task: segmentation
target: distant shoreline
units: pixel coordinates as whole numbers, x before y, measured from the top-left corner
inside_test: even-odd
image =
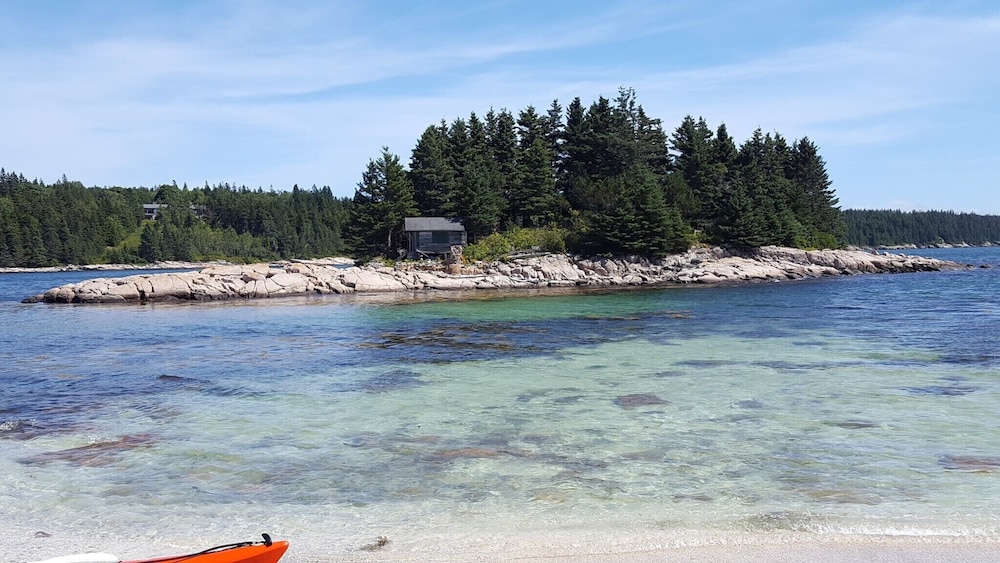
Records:
[[[214,266],[229,266],[235,264],[224,260],[197,262],[177,261],[163,261],[144,264],[112,264],[66,265],[42,267],[0,267],[0,274],[13,273],[49,273],[72,272],[93,272],[116,271],[198,270]],[[294,262],[325,263],[331,265],[346,265],[355,264],[353,259],[341,257],[312,260],[289,260],[288,262]]]
[[[910,250],[933,249],[950,249],[973,248],[988,248],[1000,246],[1000,242],[988,242],[981,244],[975,244],[961,243],[953,244],[945,243],[925,245],[906,244],[902,245],[890,245],[870,247],[855,247],[861,249],[896,250]]]
[[[231,263],[224,261],[198,262],[165,261],[146,264],[110,264],[68,265],[41,267],[6,267],[0,268],[0,274],[11,273],[48,273],[71,272],[89,272],[142,270],[196,270],[215,265],[227,265]]]

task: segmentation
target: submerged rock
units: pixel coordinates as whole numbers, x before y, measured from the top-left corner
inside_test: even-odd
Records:
[[[438,456],[448,459],[461,458],[477,459],[478,458],[493,458],[498,457],[504,453],[499,450],[472,446],[474,447],[467,447],[444,450],[437,452]]]
[[[36,454],[19,461],[24,465],[39,465],[57,462],[64,462],[82,466],[102,466],[115,462],[121,454],[128,451],[151,446],[156,438],[149,434],[136,434],[134,435],[127,435],[115,440],[97,442],[83,446],[56,451]]]
[[[930,385],[918,387],[904,387],[903,390],[916,395],[954,396],[960,396],[970,394],[979,390],[976,387],[959,385]]]
[[[370,393],[382,393],[415,387],[421,384],[420,374],[411,370],[397,369],[376,375],[361,384],[360,387],[363,391]]]
[[[940,458],[939,462],[945,469],[972,472],[994,472],[1000,470],[1000,456],[983,456],[961,455],[945,455]]]
[[[857,430],[879,428],[878,424],[872,421],[864,420],[849,420],[845,421],[840,421],[826,422],[825,425],[851,430]]]
[[[615,404],[626,409],[645,406],[660,405],[664,405],[669,404],[669,402],[653,394],[644,393],[640,394],[631,394],[619,396],[614,401]]]

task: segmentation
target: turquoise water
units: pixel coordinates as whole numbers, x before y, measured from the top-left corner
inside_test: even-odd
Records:
[[[1000,268],[967,271],[855,277],[749,286],[534,294],[477,292],[476,299],[392,302],[367,298],[324,297],[236,303],[139,306],[56,306],[16,302],[81,274],[11,274],[0,276],[0,519],[26,540],[22,559],[116,545],[122,557],[146,556],[152,547],[199,547],[254,537],[264,531],[293,541],[289,561],[331,560],[368,553],[360,549],[382,534],[397,556],[457,550],[509,553],[539,545],[571,553],[583,536],[697,544],[735,535],[749,541],[758,534],[865,534],[1000,538],[1000,296]],[[962,249],[941,256],[978,264],[1000,264],[997,249]]]

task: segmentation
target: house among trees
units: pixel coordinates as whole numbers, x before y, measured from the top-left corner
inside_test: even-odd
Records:
[[[424,257],[443,256],[450,254],[452,246],[458,245],[463,246],[467,244],[467,235],[466,230],[462,222],[456,219],[440,217],[405,217],[404,222],[404,233],[407,240],[407,257],[412,259]]]
[[[143,204],[144,218],[148,220],[152,220],[156,219],[159,213],[160,208],[165,206],[165,204],[153,203],[149,204]]]
[[[164,203],[151,203],[149,204],[143,204],[144,218],[148,220],[155,220],[159,218],[163,210],[169,206]],[[205,206],[192,204],[189,207],[196,217],[200,219],[204,216]]]

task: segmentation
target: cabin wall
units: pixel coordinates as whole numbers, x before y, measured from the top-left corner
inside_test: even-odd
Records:
[[[410,257],[416,257],[422,255],[441,255],[448,254],[454,245],[465,245],[467,241],[466,233],[462,231],[417,231],[407,233],[408,239],[408,249]]]

